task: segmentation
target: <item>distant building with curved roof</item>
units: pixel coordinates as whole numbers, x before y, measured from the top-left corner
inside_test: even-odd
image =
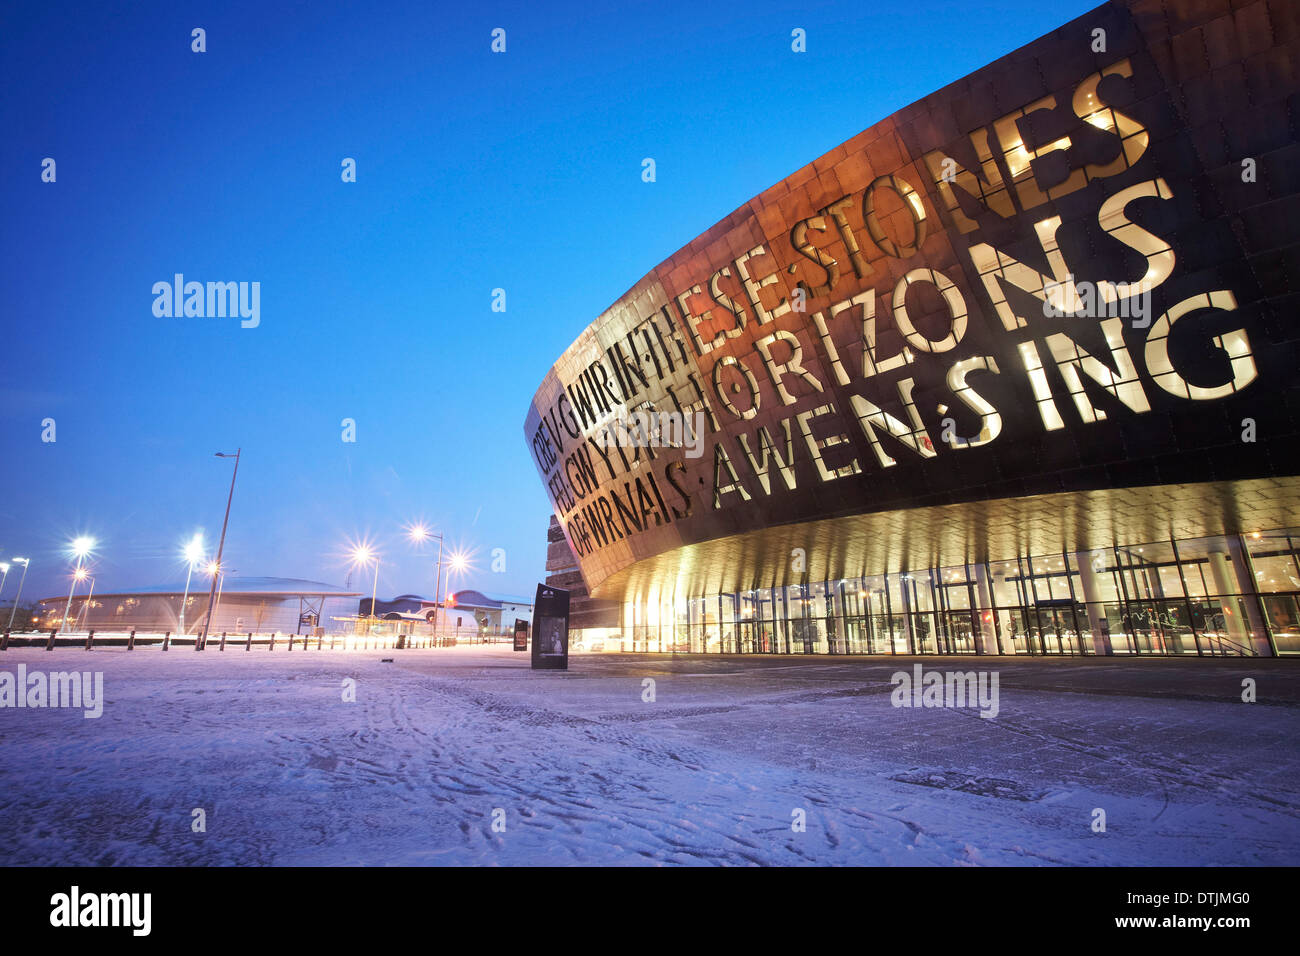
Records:
[[[208,607],[210,578],[195,574],[186,590],[184,581],[148,586],[127,591],[98,592],[74,596],[69,610],[67,596],[48,597],[39,602],[39,628],[62,627],[66,609],[68,630],[84,630],[162,632],[191,635],[201,630]],[[328,630],[340,630],[333,620],[353,614],[351,600],[361,593],[325,583],[293,578],[232,576],[220,585],[208,634],[257,632],[303,633],[318,625]]]
[[[467,588],[448,593],[444,599],[445,608],[439,612],[439,630],[460,630],[466,632],[511,630],[516,619],[532,621],[532,600],[523,597],[508,595],[494,597],[477,590]],[[379,617],[390,620],[423,620],[432,622],[438,601],[417,595],[405,594],[386,601],[381,599],[374,602],[375,610]],[[372,597],[364,596],[357,603],[357,613],[364,616],[371,612]]]
[[[449,624],[459,616],[468,614],[482,630],[508,630],[512,628],[516,619],[532,622],[533,603],[530,599],[514,596],[492,597],[474,589],[464,589],[447,594],[444,620]]]

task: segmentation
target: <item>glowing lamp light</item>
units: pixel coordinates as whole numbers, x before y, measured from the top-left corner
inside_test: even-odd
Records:
[[[453,593],[449,593],[446,598],[445,603],[447,607],[457,607],[456,595]]]
[[[430,532],[428,528],[422,524],[418,524],[408,529],[408,537],[415,542],[422,542],[430,536]]]
[[[94,539],[88,536],[79,536],[71,542],[70,548],[73,555],[78,559],[83,558],[90,553],[95,544]]]
[[[201,559],[203,550],[203,543],[201,534],[196,534],[193,539],[184,546],[184,555],[186,559],[191,565],[196,563]]]
[[[74,571],[74,576],[77,581],[83,581],[88,575],[86,569],[83,567],[79,567]]]
[[[214,576],[219,572],[219,565],[214,561],[207,563],[206,571],[209,575]]]

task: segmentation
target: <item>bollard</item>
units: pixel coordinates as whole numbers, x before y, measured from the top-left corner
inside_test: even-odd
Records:
[[[331,642],[330,649],[333,650],[335,649],[335,639],[334,635],[331,635]]]
[[[169,650],[170,636],[170,631],[165,633],[164,641],[162,645],[162,650],[165,652]]]
[[[46,646],[46,651],[52,651],[54,647],[57,629],[51,629],[49,637]]]
[[[249,632],[247,636],[246,644],[245,648],[246,652],[251,651],[252,637],[252,632]]]
[[[10,639],[10,629],[5,629],[2,640],[0,638],[0,651],[7,651]]]
[[[272,651],[274,650],[276,638],[278,636],[278,632],[273,632],[271,639],[269,643],[269,650]]]
[[[317,646],[318,651],[323,649],[323,634],[318,635],[318,648]]]
[[[88,633],[85,644],[85,650],[88,651],[92,650],[94,635],[94,631],[92,628]]]
[[[128,638],[127,647],[128,651],[134,650],[136,629],[132,629],[129,634]]]
[[[222,632],[221,640],[219,647],[219,651],[224,652],[226,643],[227,636],[227,632]]]
[[[294,635],[288,635],[289,641],[288,651],[290,652],[293,650],[294,640]]]

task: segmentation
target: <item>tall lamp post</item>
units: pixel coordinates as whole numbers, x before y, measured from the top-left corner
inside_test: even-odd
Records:
[[[223,592],[225,576],[229,573],[238,573],[237,569],[221,569],[214,560],[206,566],[206,573],[218,580],[217,592],[215,602],[213,606],[213,617],[219,608]]]
[[[375,565],[375,573],[372,594],[372,600],[369,617],[372,619],[370,627],[373,628],[373,619],[377,618],[376,608],[377,602],[377,585],[380,561],[377,554],[367,545],[363,544],[353,548],[352,556],[354,564],[364,567],[373,561]]]
[[[68,599],[60,630],[66,630],[71,603],[76,584],[80,580],[85,578],[84,560],[94,546],[94,540],[85,536],[80,536],[71,543],[71,552],[77,560],[77,566],[74,571]]]
[[[187,578],[179,618],[179,633],[183,636],[185,632],[185,615],[189,588],[195,564],[199,561],[202,555],[202,534],[198,532],[184,548],[184,554],[188,564]]]
[[[441,604],[443,537],[443,533],[432,533],[422,525],[415,525],[408,533],[411,540],[419,544],[431,538],[437,538],[439,546],[437,565],[437,577],[436,581],[434,615],[432,623],[435,637],[437,633],[438,614]]]
[[[60,630],[66,630],[72,597],[73,592],[77,583],[87,579],[88,573],[84,566],[78,566],[73,573],[68,604],[65,608],[65,613]],[[74,625],[80,617],[79,613],[78,619],[74,619]],[[92,580],[92,588],[93,586],[93,577]]]
[[[83,619],[88,623],[88,612],[93,606],[93,595],[95,584],[95,580],[93,576],[89,576],[90,588],[89,593],[76,620],[74,621],[74,625],[80,627]],[[84,568],[80,570],[83,578],[88,576]]]
[[[447,578],[449,584],[452,574],[460,575],[465,573],[470,567],[469,555],[459,551],[455,551],[450,555],[448,563],[448,573]]]
[[[469,565],[469,560],[467,555],[460,551],[454,551],[450,556],[448,565],[447,581],[449,585],[453,573],[459,575],[465,572]],[[443,604],[447,600],[444,597]]]
[[[226,533],[231,504],[242,448],[237,448],[236,454],[232,456],[226,453],[215,453],[215,457],[226,458],[233,458],[235,463],[223,522],[218,551],[215,564],[219,573],[221,568],[224,546],[224,540]],[[199,640],[199,647],[206,643],[208,632],[212,617],[218,575],[214,574],[211,581],[207,611],[205,617],[202,634]]]
[[[30,563],[30,559],[22,557],[13,557],[13,563],[21,563],[23,566],[23,573],[20,579],[19,587],[15,598],[8,625],[8,629],[12,629],[14,618],[25,580],[25,576]]]

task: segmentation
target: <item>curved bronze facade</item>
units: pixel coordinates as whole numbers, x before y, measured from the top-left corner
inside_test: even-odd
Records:
[[[655,268],[586,329],[546,375],[527,414],[526,440],[584,578],[596,598],[655,600],[655,593],[705,594],[1045,553],[1080,552],[1117,543],[1285,528],[1299,512],[1296,288],[1300,288],[1300,201],[1297,197],[1297,29],[1286,4],[1255,4],[1265,22],[1235,15],[1228,4],[1136,0],[1102,7],[881,121],[756,197]],[[654,434],[674,416],[700,423],[700,433]]]

